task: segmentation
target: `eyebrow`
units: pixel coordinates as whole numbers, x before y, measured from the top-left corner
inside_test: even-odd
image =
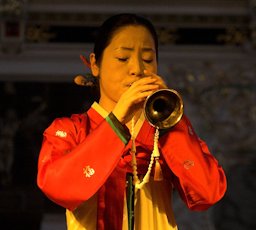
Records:
[[[114,50],[120,50],[118,49],[124,50],[133,51],[134,49],[135,48],[125,47],[119,47]],[[153,48],[147,47],[142,48],[143,51],[147,51],[148,53],[148,51],[156,53],[154,52],[156,52]]]

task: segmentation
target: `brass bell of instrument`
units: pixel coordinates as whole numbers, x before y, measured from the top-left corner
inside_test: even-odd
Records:
[[[144,111],[145,117],[151,125],[160,129],[167,129],[172,127],[179,122],[182,117],[184,109],[183,101],[179,93],[176,91],[172,89],[160,89],[155,92],[149,96],[148,97],[144,103]]]

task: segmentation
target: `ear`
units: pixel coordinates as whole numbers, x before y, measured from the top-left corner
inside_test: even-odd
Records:
[[[95,54],[93,52],[92,54],[91,52],[90,57],[91,71],[93,76],[98,77],[99,77],[99,75],[100,71],[98,66],[96,62]]]

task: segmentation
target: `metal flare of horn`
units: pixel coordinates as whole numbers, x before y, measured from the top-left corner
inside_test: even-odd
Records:
[[[179,93],[176,91],[172,89],[160,89],[155,92],[149,96],[148,97],[144,103],[144,113],[146,118],[151,125],[160,129],[167,129],[172,127],[179,122],[182,117],[184,109],[183,101]]]

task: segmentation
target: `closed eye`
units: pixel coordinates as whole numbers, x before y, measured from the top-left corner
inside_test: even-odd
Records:
[[[121,62],[125,62],[129,59],[127,58],[120,58],[120,57],[116,59]]]
[[[143,61],[149,64],[150,63],[152,63],[153,59],[144,59]]]

